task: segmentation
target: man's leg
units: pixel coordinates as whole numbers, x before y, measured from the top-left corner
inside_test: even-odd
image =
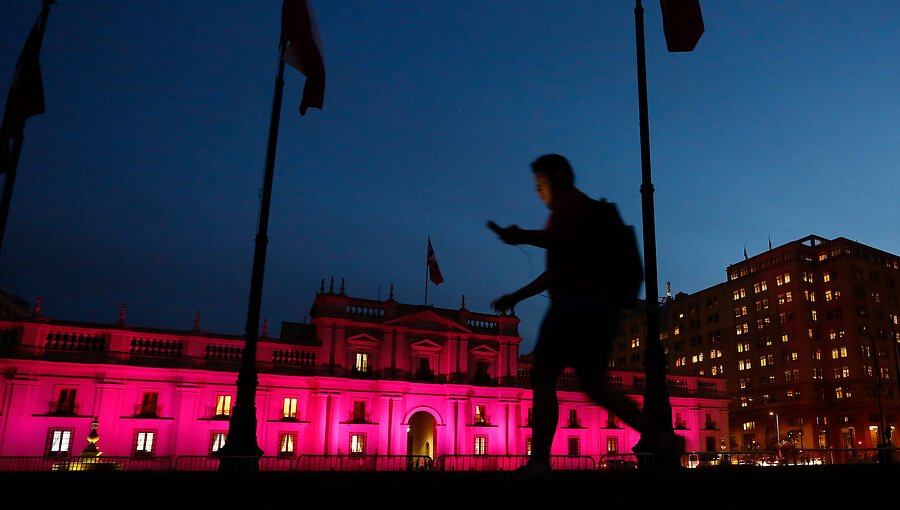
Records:
[[[533,406],[532,415],[532,447],[531,460],[550,466],[551,445],[558,425],[559,415],[559,407],[556,389],[556,381],[561,370],[551,363],[543,362],[536,357],[532,373]]]
[[[617,416],[627,425],[642,434],[652,433],[658,433],[659,427],[643,413],[634,400],[618,387],[609,384],[608,373],[602,370],[594,370],[581,368],[577,370],[578,377],[583,390],[594,403],[610,411]]]

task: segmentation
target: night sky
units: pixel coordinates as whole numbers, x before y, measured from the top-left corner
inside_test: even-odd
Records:
[[[617,203],[626,221],[641,227],[640,156],[633,1],[414,1],[312,0],[324,53],[327,78],[324,109],[297,114],[304,76],[288,67],[274,182],[262,312],[275,336],[282,321],[305,321],[321,279],[345,279],[348,295],[385,300],[393,283],[398,302],[424,302],[426,239],[430,235],[446,282],[428,289],[429,304],[456,309],[464,293],[469,310],[488,312],[491,300],[529,281],[543,269],[543,251],[504,245],[483,225],[488,220],[540,229],[549,213],[536,196],[529,162],[551,151],[569,157],[582,191]],[[131,325],[188,330],[200,309],[204,331],[242,335],[246,316],[280,28],[281,0],[247,2],[212,0],[132,2],[60,0],[52,7],[41,55],[47,113],[29,119],[0,261],[0,287],[32,304],[41,295],[45,317],[114,324],[124,302]],[[693,53],[666,52],[658,1],[644,4],[653,174],[660,291],[692,293],[724,281],[726,266],[763,250],[810,235],[845,237],[900,255],[900,93],[900,3],[893,1],[701,1],[706,30]],[[40,0],[15,0],[0,4],[0,89],[5,97],[20,50],[40,10]],[[524,352],[531,349],[546,299],[538,296],[518,305]]]

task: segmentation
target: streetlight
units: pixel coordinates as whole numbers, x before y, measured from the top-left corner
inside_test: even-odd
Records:
[[[770,410],[769,415],[775,417],[776,427],[776,448],[777,448],[780,442],[780,434],[779,417],[778,413],[771,411]]]
[[[642,221],[647,327],[646,331],[644,411],[652,420],[671,431],[672,410],[667,388],[665,351],[659,338],[660,334],[656,250],[655,215],[653,197],[654,189],[651,176],[650,142],[643,13],[642,0],[635,0],[635,20],[642,180],[640,190],[642,201]],[[663,18],[663,25],[668,51],[673,52],[689,52],[693,50],[704,30],[699,0],[689,0],[679,1],[661,0],[660,4]],[[642,440],[632,449],[636,452],[650,451],[650,447]],[[680,458],[669,458],[661,461],[675,467],[680,466]]]

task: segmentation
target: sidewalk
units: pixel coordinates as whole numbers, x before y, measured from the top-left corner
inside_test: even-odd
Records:
[[[181,472],[38,473],[0,473],[0,480],[7,489],[7,501],[11,503],[13,488],[28,506],[40,508],[143,509],[270,508],[373,508],[392,507],[496,509],[505,507],[646,508],[648,504],[661,509],[711,509],[850,508],[861,509],[896,505],[895,489],[900,477],[900,464],[884,465],[860,465],[759,467],[743,466],[684,469],[666,476],[640,471],[559,471],[529,478],[513,472],[275,472],[249,473]]]

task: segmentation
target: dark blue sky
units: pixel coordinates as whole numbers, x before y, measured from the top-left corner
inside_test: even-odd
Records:
[[[633,1],[319,1],[313,0],[328,75],[324,110],[296,114],[304,77],[288,68],[275,174],[262,314],[276,335],[281,321],[304,320],[322,278],[344,278],[350,295],[383,300],[393,283],[397,300],[421,304],[424,297],[426,236],[431,236],[446,282],[429,290],[429,303],[456,308],[463,293],[470,310],[488,311],[491,300],[537,276],[543,264],[542,251],[502,245],[484,226],[486,219],[538,228],[548,214],[535,195],[529,163],[540,154],[556,151],[569,157],[582,190],[617,202],[625,219],[641,228],[640,170]],[[125,302],[130,324],[189,330],[199,309],[205,331],[241,334],[245,323],[279,35],[280,0],[245,2],[213,0],[136,2],[59,0],[52,8],[41,57],[48,111],[29,120],[0,262],[0,286],[30,302],[42,295],[44,315],[60,319],[113,323]],[[900,150],[900,4],[892,1],[727,1],[702,0],[706,31],[693,53],[666,53],[658,2],[645,1],[645,15],[653,174],[657,221],[659,288],[691,293],[724,281],[726,266],[768,248],[812,234],[829,238],[841,236],[900,254],[898,154]],[[0,5],[0,89],[5,95],[20,49],[40,9],[40,0],[21,0]],[[525,351],[530,350],[546,299],[537,296],[518,306]]]

